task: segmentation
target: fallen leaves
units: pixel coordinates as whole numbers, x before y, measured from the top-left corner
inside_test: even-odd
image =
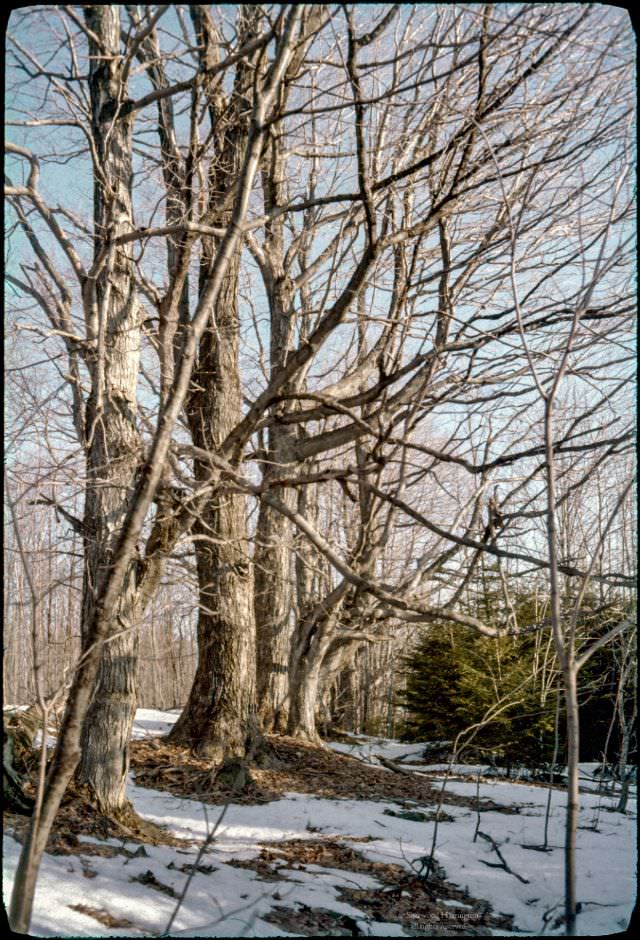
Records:
[[[408,800],[422,804],[438,805],[441,790],[424,776],[409,772],[395,773],[329,749],[285,736],[267,736],[269,751],[275,759],[268,768],[251,767],[252,780],[242,792],[233,794],[216,779],[209,760],[196,757],[187,750],[164,741],[133,741],[131,745],[131,764],[138,785],[165,790],[176,795],[193,797],[212,804],[222,804],[232,797],[232,802],[240,804],[260,803],[281,798],[287,792],[309,793],[321,798],[375,800],[400,802]],[[442,802],[476,809],[475,799],[445,791]],[[482,800],[480,809],[514,813],[514,808],[497,804],[490,800]]]
[[[358,936],[362,933],[353,917],[322,908],[312,908],[300,902],[296,910],[276,904],[262,919],[294,934],[308,936]]]
[[[395,811],[391,809],[385,809],[382,814],[403,819],[407,821],[422,822],[445,822],[452,821],[453,817],[442,810],[428,813],[413,810],[399,811]]]
[[[296,839],[272,844],[264,844],[258,858],[234,863],[239,867],[250,868],[259,873],[262,880],[284,880],[283,869],[302,870],[311,864],[324,868],[366,874],[379,881],[379,886],[363,888],[336,886],[339,900],[347,902],[362,912],[362,920],[401,924],[405,932],[423,935],[490,935],[491,928],[512,929],[512,917],[493,913],[490,903],[472,897],[465,891],[446,880],[444,869],[436,863],[433,874],[428,880],[400,865],[372,861],[350,846],[334,838],[325,837],[313,840]],[[314,908],[298,903],[295,909],[276,905],[263,919],[295,933],[311,936],[355,936],[363,932],[355,919],[323,908]]]
[[[74,905],[69,905],[70,909],[91,917],[105,926],[109,928],[134,928],[135,926],[132,922],[125,918],[115,916],[103,908],[96,908],[83,904],[78,904]]]
[[[127,823],[99,813],[92,804],[86,788],[71,784],[66,793],[61,806],[55,818],[47,843],[46,851],[53,855],[97,856],[110,857],[124,855],[130,858],[147,854],[143,844],[182,846],[186,840],[174,838],[165,830],[131,812],[124,817]],[[30,820],[12,813],[4,812],[5,828],[22,844]],[[122,845],[110,844],[104,841],[90,842],[80,838],[88,836],[96,840],[121,839]],[[134,850],[129,850],[124,847],[125,842],[142,843]]]
[[[137,882],[174,898],[178,897],[178,895],[172,887],[163,883],[158,880],[151,870],[147,870],[147,871],[129,879],[133,882]]]

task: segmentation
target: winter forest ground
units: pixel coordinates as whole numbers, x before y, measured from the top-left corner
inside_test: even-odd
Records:
[[[139,815],[159,828],[129,833],[85,812],[81,793],[75,791],[63,806],[40,871],[31,934],[48,937],[162,937],[191,875],[187,891],[169,931],[170,936],[247,937],[291,936],[562,935],[564,791],[553,789],[547,851],[543,851],[546,787],[491,778],[479,767],[456,767],[444,790],[435,850],[436,867],[426,882],[423,858],[431,852],[435,816],[442,788],[443,765],[426,765],[419,760],[423,746],[369,738],[346,738],[323,750],[285,737],[271,738],[273,757],[269,768],[252,770],[252,783],[227,804],[230,793],[211,781],[208,764],[160,741],[179,713],[138,709],[128,795]],[[581,816],[578,837],[578,934],[605,935],[625,930],[635,898],[637,794],[634,786],[626,814],[615,812],[616,798],[597,792],[590,764],[582,768]],[[5,899],[10,895],[24,818],[9,815],[4,819]],[[378,764],[378,754],[410,772],[398,773]],[[203,841],[219,823],[204,852]]]

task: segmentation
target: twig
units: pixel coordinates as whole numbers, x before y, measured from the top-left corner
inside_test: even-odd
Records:
[[[177,900],[176,905],[163,932],[157,936],[164,937],[168,936],[187,894],[192,880],[204,855],[207,851],[209,847],[215,840],[216,834],[225,816],[233,798],[240,789],[241,773],[240,768],[236,775],[232,789],[211,831],[207,833],[206,837],[201,844],[197,854],[182,890]],[[203,802],[203,807],[206,819],[206,808]]]
[[[489,867],[504,869],[507,873],[511,874],[524,884],[530,884],[529,880],[525,878],[510,868],[500,851],[498,846],[493,838],[482,831],[478,830],[478,835],[490,844],[500,860],[500,864],[496,863],[492,863],[482,860],[485,865]]]
[[[477,775],[476,786],[476,812],[477,816],[476,825],[472,842],[474,843],[477,841],[477,837],[479,833],[479,829],[481,820],[480,811],[480,771]]]

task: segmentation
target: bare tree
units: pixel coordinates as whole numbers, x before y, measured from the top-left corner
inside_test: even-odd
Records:
[[[193,526],[199,583],[198,664],[190,697],[169,738],[196,747],[201,753],[219,760],[230,754],[244,754],[251,708],[254,704],[255,634],[252,605],[252,573],[247,547],[245,496],[220,492],[204,504]],[[238,362],[240,331],[237,294],[240,264],[240,244],[231,258],[208,325],[201,339],[187,407],[188,421],[194,445],[205,453],[217,449],[242,416],[242,396]],[[252,94],[258,51],[237,65],[232,94],[226,98],[215,79],[205,84],[205,104],[208,109],[213,148],[208,173],[206,216],[210,224],[222,229],[230,222],[230,210],[224,210],[226,193],[233,189],[247,145]],[[220,37],[208,7],[194,6],[190,11],[199,48],[200,68],[203,74],[219,61]],[[203,238],[200,258],[199,291],[205,290],[217,246],[215,236]],[[246,8],[238,14],[238,39],[242,47],[259,29],[259,14]],[[194,478],[206,484],[211,472],[207,463],[195,457]]]
[[[94,54],[90,68],[91,104],[96,236],[101,247],[89,272],[37,190],[38,159],[16,144],[11,149],[28,160],[31,168],[27,187],[8,187],[26,236],[30,233],[20,200],[33,204],[64,251],[81,288],[88,338],[85,347],[93,352],[86,363],[93,387],[85,423],[76,415],[88,458],[88,508],[97,499],[98,519],[85,510],[85,530],[93,542],[87,550],[87,602],[83,611],[83,655],[69,695],[66,713],[44,789],[41,812],[35,817],[21,854],[11,906],[12,926],[20,933],[28,929],[39,862],[60,800],[80,757],[81,732],[101,665],[108,664],[102,672],[103,710],[121,693],[129,700],[130,650],[109,668],[108,644],[135,637],[135,608],[146,600],[144,578],[157,576],[157,561],[166,554],[167,543],[158,538],[157,528],[166,529],[166,517],[161,515],[147,542],[147,553],[141,561],[136,560],[137,543],[148,511],[162,481],[173,429],[187,392],[199,342],[239,240],[240,228],[259,161],[265,120],[289,61],[299,15],[295,9],[288,12],[272,63],[253,104],[251,126],[230,217],[209,271],[209,280],[185,333],[180,360],[170,391],[159,414],[150,449],[141,463],[134,423],[140,322],[129,276],[130,260],[122,246],[140,239],[140,234],[131,230],[129,155],[131,151],[131,115],[148,102],[134,102],[124,94],[133,52],[149,29],[147,23],[133,39],[127,54],[121,55],[119,8],[86,8],[84,22],[77,20]],[[70,297],[61,278],[48,262],[35,235],[32,246],[57,290],[56,306],[44,305],[56,330],[69,334]],[[89,772],[96,793],[102,788],[102,779],[112,773],[104,797],[109,804],[115,786],[113,760],[103,762],[94,748],[94,766]],[[95,468],[91,456],[96,436],[102,447],[99,469]],[[119,715],[121,730],[130,717],[126,706]],[[114,735],[108,736],[107,756],[114,757]],[[122,773],[122,757],[127,751],[121,747],[118,772]],[[125,480],[123,466],[130,470]],[[34,290],[27,282],[22,289]]]
[[[595,295],[607,284],[608,274],[624,254],[628,236],[625,231],[616,228],[616,223],[625,219],[629,201],[623,185],[630,168],[624,139],[609,166],[604,192],[608,201],[608,212],[600,219],[594,220],[588,231],[591,253],[581,253],[582,282],[577,290],[567,335],[560,334],[543,359],[536,357],[525,334],[523,307],[518,286],[517,235],[523,213],[515,214],[509,200],[503,178],[501,182],[511,230],[511,282],[514,304],[531,375],[543,405],[546,507],[544,513],[549,564],[550,610],[555,649],[562,673],[566,711],[568,779],[565,854],[565,918],[567,934],[574,935],[576,931],[577,899],[576,894],[576,842],[579,806],[579,720],[578,675],[580,669],[597,649],[631,626],[630,618],[623,618],[602,636],[578,650],[577,623],[583,600],[613,522],[632,486],[632,481],[627,482],[608,513],[586,570],[580,576],[580,587],[568,614],[563,616],[561,605],[561,559],[559,553],[557,517],[559,503],[557,407],[560,385],[568,375],[581,376],[582,350],[586,335],[592,342],[595,330],[584,326],[583,320]],[[579,242],[585,237],[580,231]],[[565,570],[565,574],[578,574]]]
[[[605,585],[630,584],[615,555],[600,569],[550,556],[542,539],[550,457],[589,462],[570,486],[587,489],[595,473],[630,447],[630,428],[617,421],[628,386],[628,341],[633,295],[628,279],[630,206],[622,197],[605,223],[600,209],[630,133],[628,24],[619,10],[574,6],[384,7],[375,15],[356,7],[276,5],[233,9],[146,7],[31,8],[17,15],[10,41],[19,112],[11,127],[9,199],[19,250],[9,281],[29,310],[28,338],[45,343],[49,359],[64,355],[63,391],[67,439],[72,427],[85,461],[85,502],[77,533],[83,544],[82,654],[42,800],[42,813],[23,849],[12,906],[13,928],[27,929],[37,868],[60,798],[81,757],[81,774],[110,813],[126,812],[127,743],[134,709],[138,627],[173,552],[193,549],[197,560],[199,659],[192,694],[174,736],[216,758],[244,752],[255,704],[266,726],[315,736],[315,712],[325,683],[366,643],[377,643],[390,626],[446,618],[487,634],[490,627],[461,610],[460,599],[485,558]],[[563,426],[547,436],[535,403],[540,368],[563,353],[567,323],[575,334],[572,380],[590,388]],[[67,160],[82,169],[94,203],[85,215],[52,189]],[[589,270],[605,227],[620,247],[604,257],[607,278]],[[29,112],[22,76],[26,75],[43,111]],[[57,499],[54,511],[75,515]],[[522,296],[511,293],[516,272]]]

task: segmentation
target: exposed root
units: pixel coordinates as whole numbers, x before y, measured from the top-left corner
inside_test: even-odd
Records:
[[[67,791],[55,819],[47,844],[46,851],[51,854],[101,855],[132,854],[113,845],[100,846],[82,841],[80,836],[90,836],[101,840],[114,839],[142,844],[183,846],[186,841],[172,836],[164,829],[138,815],[130,805],[116,815],[97,812],[88,787],[72,784]],[[4,813],[5,827],[22,843],[30,820],[12,813]]]

